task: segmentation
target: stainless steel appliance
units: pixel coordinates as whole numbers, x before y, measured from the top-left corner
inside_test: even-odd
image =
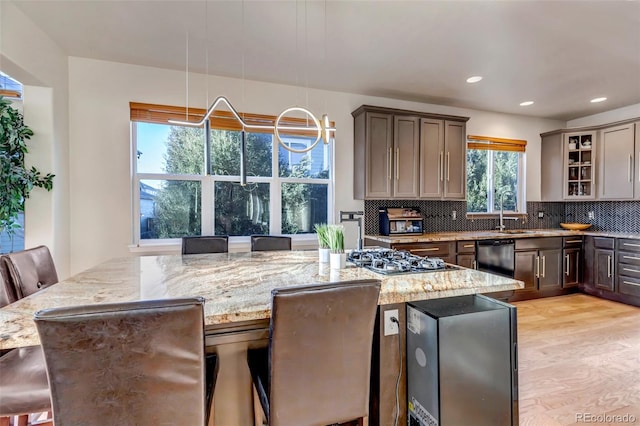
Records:
[[[367,250],[354,250],[347,256],[347,260],[357,266],[365,268],[377,273],[384,274],[415,273],[459,269],[458,267],[445,263],[442,259],[433,257],[422,257],[414,255],[407,251],[388,249],[371,249]]]
[[[513,239],[497,239],[495,240],[481,240],[477,242],[476,253],[477,269],[481,271],[492,273],[512,278],[514,277],[515,255],[514,256],[515,242]]]
[[[379,209],[379,226],[381,235],[415,235],[423,233],[423,217],[418,208],[414,207],[402,207],[398,208],[392,207],[383,207]]]
[[[408,426],[461,425],[487,426],[506,425],[518,425],[517,319],[515,307],[481,295],[453,297],[407,303],[407,382]]]

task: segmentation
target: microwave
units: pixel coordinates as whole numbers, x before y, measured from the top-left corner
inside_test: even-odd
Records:
[[[417,235],[423,233],[423,217],[418,208],[414,207],[383,207],[379,209],[379,226],[381,235],[389,236],[390,235]]]

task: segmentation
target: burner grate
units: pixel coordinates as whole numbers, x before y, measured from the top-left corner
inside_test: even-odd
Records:
[[[431,257],[422,257],[414,255],[407,251],[400,251],[388,249],[382,250],[362,250],[354,251],[350,253],[347,260],[359,267],[363,267],[377,273],[386,274],[418,273],[425,272],[460,269],[458,267],[446,264],[442,259]]]

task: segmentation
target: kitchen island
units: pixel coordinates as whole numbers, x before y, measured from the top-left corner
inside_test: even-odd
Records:
[[[19,301],[0,309],[0,349],[40,344],[33,319],[34,312],[44,308],[193,296],[205,297],[205,326],[208,351],[217,352],[220,359],[220,372],[216,388],[215,407],[216,423],[220,425],[248,425],[252,422],[251,381],[246,363],[246,348],[267,345],[272,288],[366,279],[380,279],[382,283],[379,301],[382,309],[399,309],[401,328],[400,336],[385,336],[376,329],[379,336],[374,357],[381,368],[372,370],[376,383],[373,389],[381,417],[378,423],[386,425],[386,419],[393,417],[395,382],[399,358],[397,338],[404,339],[404,302],[479,293],[503,292],[522,288],[522,282],[465,268],[436,272],[390,275],[382,275],[351,265],[343,270],[330,270],[328,265],[318,263],[318,251],[282,251],[237,253],[132,257],[112,259]],[[372,412],[372,421],[378,417]]]

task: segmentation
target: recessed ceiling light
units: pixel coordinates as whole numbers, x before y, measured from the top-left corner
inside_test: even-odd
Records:
[[[535,103],[533,102],[535,101],[526,101],[519,104],[521,106],[529,106]]]
[[[480,81],[484,78],[481,76],[471,76],[473,77],[469,77],[466,81],[468,83],[475,83]]]
[[[597,103],[602,102],[608,99],[605,97],[598,97],[600,98],[595,98],[590,101],[592,103]]]

